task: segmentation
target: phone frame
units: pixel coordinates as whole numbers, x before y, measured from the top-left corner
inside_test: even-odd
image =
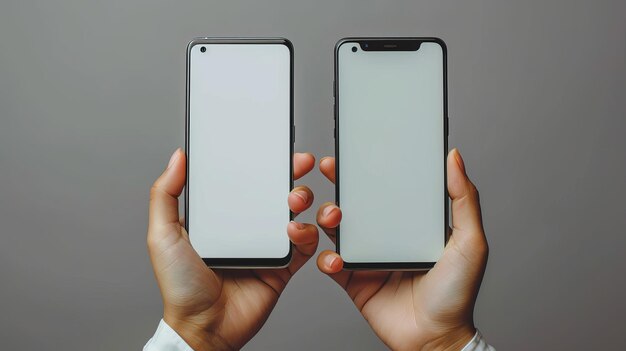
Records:
[[[335,192],[336,204],[340,207],[340,188],[339,184],[340,174],[339,123],[339,49],[343,44],[350,43],[358,44],[362,51],[410,51],[415,44],[418,50],[422,42],[434,42],[441,46],[443,54],[443,129],[444,137],[443,150],[444,157],[443,161],[444,173],[444,233],[444,246],[447,242],[448,236],[449,210],[449,199],[447,189],[447,169],[446,160],[448,149],[449,122],[448,113],[447,58],[447,46],[442,39],[434,37],[350,37],[341,39],[336,43],[334,51],[334,81],[333,85],[334,107],[334,116],[335,164]],[[432,268],[436,262],[348,262],[344,261],[343,268],[347,270],[427,270]],[[340,255],[340,224],[336,229],[336,252]]]
[[[190,127],[190,93],[191,71],[191,51],[194,46],[199,45],[224,44],[251,44],[255,45],[264,44],[279,44],[284,45],[289,49],[290,57],[290,105],[289,112],[290,116],[289,120],[290,126],[289,131],[290,135],[289,140],[289,189],[293,189],[294,184],[293,173],[293,161],[295,137],[294,114],[294,51],[292,43],[285,38],[220,37],[201,37],[193,39],[188,43],[186,53],[186,91],[185,122],[185,151],[187,155],[186,171],[185,202],[185,228],[188,232],[189,210],[189,168],[190,164],[189,159],[190,150],[189,143],[190,135],[189,131]],[[291,261],[293,250],[293,244],[289,241],[289,252],[285,257],[279,258],[209,258],[203,257],[202,259],[207,266],[218,268],[235,268],[239,269],[262,268],[283,268],[288,266]],[[293,213],[287,208],[289,212],[289,220],[293,220]],[[286,241],[290,239],[285,232]],[[194,233],[189,233],[190,237]]]

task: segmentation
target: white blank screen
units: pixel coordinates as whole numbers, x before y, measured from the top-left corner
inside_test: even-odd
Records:
[[[290,216],[286,198],[290,190],[290,52],[287,46],[280,44],[196,44],[190,50],[189,136],[188,227],[191,243],[202,258],[282,258],[288,255],[290,243],[286,231]],[[206,52],[199,51],[204,45]]]
[[[345,43],[339,47],[338,58],[339,134],[339,159],[340,165],[339,194],[343,217],[340,227],[340,253],[345,261],[353,263],[400,262],[436,262],[441,255],[444,245],[444,133],[443,50],[438,43],[424,42],[417,51],[352,51],[353,43]]]

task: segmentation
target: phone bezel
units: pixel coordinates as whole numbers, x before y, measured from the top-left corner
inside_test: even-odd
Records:
[[[334,113],[335,167],[335,196],[337,205],[340,206],[340,188],[339,184],[340,174],[339,123],[339,48],[343,45],[349,43],[358,43],[361,49],[365,51],[396,51],[411,50],[412,45],[417,45],[417,51],[422,42],[434,42],[441,46],[443,53],[443,107],[444,157],[443,163],[444,171],[444,234],[444,246],[448,238],[449,206],[447,187],[447,171],[446,158],[448,150],[448,137],[449,133],[447,71],[447,46],[442,39],[434,37],[350,37],[341,39],[336,43],[334,51],[334,82],[333,86],[334,102]],[[343,269],[352,270],[427,270],[432,268],[437,262],[348,262],[344,261]],[[340,255],[340,224],[336,229],[336,252]]]
[[[215,37],[199,37],[192,40],[188,43],[186,54],[186,94],[185,127],[185,151],[187,155],[185,197],[185,229],[188,230],[189,212],[189,158],[190,150],[189,146],[190,110],[191,51],[194,46],[199,45],[224,44],[250,44],[254,45],[265,44],[280,44],[284,45],[289,49],[290,57],[290,106],[289,111],[290,116],[289,120],[290,126],[289,131],[290,135],[289,139],[290,143],[289,162],[289,189],[292,189],[294,184],[293,175],[293,160],[295,136],[294,115],[294,98],[293,94],[294,74],[294,51],[292,43],[287,38],[253,38],[243,37],[239,38]],[[202,257],[202,259],[207,266],[218,268],[240,268],[244,269],[255,268],[284,268],[290,263],[293,251],[293,245],[290,241],[288,254],[284,257],[278,258],[212,258]],[[289,212],[289,220],[293,220],[293,213],[287,208]],[[285,237],[288,241],[289,239],[285,231]],[[189,233],[190,236],[194,234]]]

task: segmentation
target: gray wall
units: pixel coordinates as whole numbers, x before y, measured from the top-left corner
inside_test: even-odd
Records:
[[[297,1],[59,1],[3,0],[0,4],[0,339],[4,349],[125,350],[140,349],[155,329],[161,314],[160,299],[145,250],[148,190],[175,148],[184,144],[185,44],[193,36],[285,36],[293,41],[296,51],[295,84],[297,148],[321,156],[333,153],[331,108],[332,47],[343,36],[440,36],[448,42],[451,129],[450,144],[460,148],[482,195],[486,228],[492,251],[476,312],[476,322],[492,344],[503,350],[626,349],[625,265],[626,191],[626,1],[537,1]],[[341,290],[310,263],[291,282],[263,330],[247,345],[248,350],[286,349],[315,350],[384,349]],[[332,198],[333,188],[317,171],[301,180],[316,191],[316,205]]]

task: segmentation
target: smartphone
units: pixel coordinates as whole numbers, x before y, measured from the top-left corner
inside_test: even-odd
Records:
[[[336,251],[343,257],[345,269],[400,270],[420,270],[432,268],[442,254],[445,244],[448,219],[448,202],[446,186],[446,164],[448,124],[447,101],[446,45],[440,38],[344,38],[335,45],[335,122],[336,200],[343,213],[342,221],[336,232]]]
[[[286,228],[292,216],[287,203],[288,194],[293,185],[292,166],[294,134],[293,107],[293,45],[285,38],[196,38],[189,43],[187,49],[187,88],[186,129],[187,179],[185,191],[185,224],[192,245],[208,266],[230,268],[283,268],[290,262],[292,251]]]

